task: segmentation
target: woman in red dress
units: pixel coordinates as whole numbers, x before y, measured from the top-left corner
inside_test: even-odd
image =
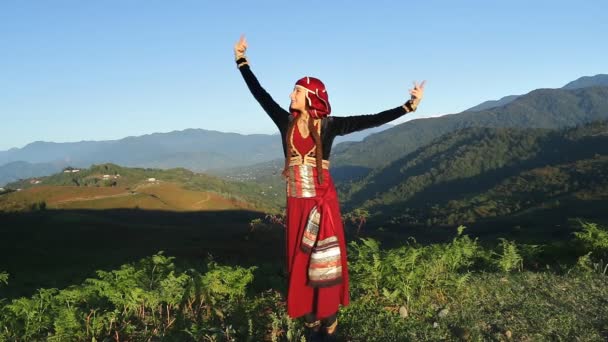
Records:
[[[286,243],[288,278],[287,309],[291,318],[304,317],[310,340],[314,340],[323,335],[331,338],[335,333],[337,325],[336,315],[340,305],[345,306],[349,303],[349,283],[344,232],[337,195],[329,170],[329,157],[334,138],[338,135],[343,135],[384,124],[415,110],[423,95],[424,81],[419,85],[415,82],[409,100],[402,105],[377,114],[343,117],[329,116],[331,110],[327,90],[321,81],[313,77],[304,77],[297,81],[290,97],[291,101],[289,112],[281,108],[262,87],[252,72],[246,55],[247,41],[242,37],[234,46],[236,63],[250,91],[277,126],[281,134],[285,157],[285,164],[283,175],[287,180]]]

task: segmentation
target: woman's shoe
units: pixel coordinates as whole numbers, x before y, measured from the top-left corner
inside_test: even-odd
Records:
[[[323,337],[321,333],[321,321],[317,321],[309,323],[307,322],[304,323],[305,327],[305,337],[307,342],[319,342],[323,341]]]
[[[337,341],[337,335],[336,337],[338,323],[337,318],[333,321],[333,322],[324,328],[325,334],[323,342],[332,342]]]

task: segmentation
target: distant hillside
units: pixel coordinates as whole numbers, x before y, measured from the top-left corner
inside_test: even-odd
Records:
[[[60,161],[52,163],[38,163],[34,164],[20,161],[12,162],[0,166],[0,186],[17,180],[21,178],[23,179],[27,178],[44,176],[59,172],[69,164]]]
[[[338,138],[333,149],[332,171],[337,181],[350,180],[364,176],[373,168],[385,165],[429,143],[441,135],[467,127],[517,127],[558,128],[569,127],[608,117],[606,87],[595,87],[607,84],[608,75],[597,75],[592,77],[584,77],[569,83],[562,89],[540,89],[521,96],[508,96],[498,101],[489,101],[460,114],[427,119],[414,120],[386,130],[387,125]],[[0,186],[17,179],[51,174],[66,165],[85,168],[95,164],[110,162],[130,167],[170,168],[182,167],[198,172],[209,170],[223,170],[256,165],[282,158],[281,142],[277,135],[245,135],[197,129],[187,129],[165,133],[158,133],[109,141],[87,141],[67,143],[35,142],[23,147],[0,152]],[[34,164],[8,164],[17,161]]]
[[[279,158],[282,154],[280,136],[259,134],[245,135],[197,129],[188,129],[166,133],[157,133],[136,137],[128,137],[123,139],[110,141],[88,141],[67,143],[35,142],[20,149],[14,148],[7,151],[0,151],[0,186],[19,179],[24,178],[50,175],[61,170],[64,166],[88,167],[94,164],[109,162],[131,167],[145,167],[166,169],[180,167],[199,172],[211,169],[222,169],[250,165]],[[372,134],[392,127],[392,125],[385,125],[337,139],[336,143],[347,141],[359,141]]]
[[[502,98],[498,100],[494,100],[486,101],[476,106],[470,108],[465,111],[467,112],[475,112],[489,109],[505,105],[512,102],[520,96],[521,95],[510,95]]]
[[[363,140],[369,136],[386,130],[395,126],[392,124],[385,124],[380,126],[357,132],[352,133],[344,136],[337,136],[334,141],[334,145],[337,145],[345,143],[354,142],[359,142]]]
[[[594,76],[585,76],[580,78],[565,85],[562,89],[576,89],[589,87],[596,86],[608,86],[608,75],[604,74],[599,74]]]
[[[386,165],[413,152],[445,134],[469,127],[500,127],[557,129],[575,126],[598,120],[608,119],[608,87],[593,87],[573,90],[553,89],[536,90],[520,97],[508,105],[478,112],[466,112],[455,115],[446,115],[441,117],[413,120],[372,136],[359,143],[350,143],[346,148],[333,150],[332,165],[337,168],[360,168],[369,170]]]
[[[588,76],[582,77],[565,85],[562,89],[566,89],[569,90],[583,88],[597,86],[608,86],[608,75],[603,74],[599,74],[594,76]],[[499,100],[486,101],[478,105],[465,110],[465,112],[487,110],[496,107],[503,106],[517,99],[520,95],[510,95],[504,97]]]
[[[361,181],[341,185],[342,197],[349,208],[362,207],[386,217],[400,217],[409,223],[449,223],[473,221],[481,218],[506,215],[537,207],[543,203],[568,196],[575,198],[587,196],[597,198],[608,197],[608,122],[599,122],[563,131],[554,131],[542,129],[484,128],[467,128],[447,135],[403,158],[397,160],[385,167],[376,169]]]
[[[100,165],[95,165],[88,169],[67,170],[47,177],[33,178],[7,184],[6,189],[18,190],[0,196],[0,210],[19,210],[37,208],[42,201],[46,208],[95,209],[128,208],[175,210],[254,209],[265,211],[277,211],[284,201],[282,197],[269,195],[269,189],[251,182],[231,182],[204,174],[197,173],[181,168],[167,170],[134,168],[128,168],[109,163]]]
[[[573,90],[553,89],[541,89],[522,96],[508,105],[478,112],[469,112],[433,118],[412,120],[368,137],[361,142],[347,142],[333,146],[331,155],[332,174],[337,183],[346,182],[364,177],[373,169],[385,166],[395,160],[404,157],[418,149],[429,144],[443,135],[468,127],[496,127],[560,129],[580,125],[597,120],[608,119],[608,87],[593,87]],[[231,178],[252,179],[274,185],[279,184],[276,178],[267,179],[268,175],[273,174],[282,169],[282,161],[278,159],[272,161],[260,163],[252,167],[216,170],[211,171],[216,175],[224,174]]]
[[[584,208],[584,212],[593,214],[597,217],[605,217],[608,213],[605,209],[608,204],[608,155],[598,155],[591,158],[584,159],[569,163],[554,164],[523,171],[513,176],[508,177],[487,190],[474,195],[466,196],[429,208],[426,218],[430,224],[439,223],[454,224],[479,220],[515,216],[529,215],[537,212],[541,218],[544,210],[553,209],[559,212],[568,213],[572,217],[580,216],[582,211],[577,212],[578,208]],[[407,212],[399,217],[409,219]]]
[[[135,166],[165,168],[174,167],[187,167],[195,171],[201,171],[213,167],[227,167],[254,163],[275,158],[281,153],[281,144],[274,136],[261,134],[245,135],[197,129],[188,129],[181,131],[175,131],[167,133],[157,133],[108,141],[89,141],[65,143],[37,142],[29,144],[23,148],[0,152],[0,164],[16,161],[25,161],[33,163],[49,162],[59,160],[67,162],[74,166],[81,167],[87,167],[93,164],[109,162],[127,166]]]

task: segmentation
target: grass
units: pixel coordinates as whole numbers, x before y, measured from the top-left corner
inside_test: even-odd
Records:
[[[101,209],[134,208],[157,210],[187,211],[204,210],[259,209],[241,200],[227,198],[211,191],[200,191],[188,190],[178,183],[164,182],[163,183],[141,184],[134,187],[88,187],[43,185],[8,194],[0,197],[0,208],[9,209],[29,208],[32,204],[44,202],[47,209]]]
[[[284,237],[281,228],[263,223],[252,232],[248,222],[261,217],[260,213],[245,211],[177,212],[138,210],[47,210],[24,213],[5,213],[0,215],[0,261],[0,340],[48,339],[69,340],[112,340],[119,334],[120,339],[143,340],[154,338],[170,341],[300,341],[303,330],[302,321],[290,320],[285,313],[285,279],[282,273]],[[348,246],[352,304],[339,313],[339,337],[345,341],[601,341],[608,339],[608,275],[603,271],[608,243],[608,230],[601,225],[583,224],[576,235],[569,231],[558,239],[534,246],[491,234],[482,239],[467,235],[469,230],[442,228],[443,240],[434,242],[401,238],[400,245],[391,234],[392,244],[382,245],[379,241],[367,238],[353,242]],[[99,320],[95,329],[87,325],[93,311]],[[154,315],[159,306],[170,313],[162,319]],[[38,317],[39,326],[25,325],[28,317]],[[43,313],[37,303],[49,303]],[[181,304],[176,298],[191,299]],[[149,268],[157,262],[163,267]]]
[[[290,320],[286,315],[283,293],[272,290],[254,291],[255,278],[262,275],[255,270],[212,264],[194,271],[175,267],[171,258],[157,255],[110,272],[102,272],[93,280],[59,291],[42,290],[30,298],[0,304],[0,312],[6,313],[0,320],[0,327],[11,327],[13,332],[0,334],[0,339],[26,335],[25,317],[36,317],[40,324],[30,323],[28,332],[31,339],[47,336],[51,339],[90,340],[93,336],[99,340],[118,337],[122,339],[145,340],[154,337],[169,341],[300,341],[303,331],[302,322]],[[575,266],[566,274],[557,274],[551,271],[535,272],[472,272],[463,286],[432,286],[408,301],[371,293],[355,282],[350,289],[357,294],[350,306],[341,310],[339,317],[339,340],[349,341],[604,341],[608,336],[608,277],[595,272],[587,272]],[[171,316],[152,317],[155,305],[168,305],[176,312]],[[200,289],[205,295],[192,297],[191,281],[202,280]],[[387,250],[381,260],[382,266],[390,268],[391,256],[397,250]],[[99,321],[94,330],[87,319],[93,311]],[[177,305],[186,298],[202,301],[196,305]],[[109,317],[121,318],[113,325],[103,320]],[[406,318],[399,314],[402,308],[409,310]],[[205,309],[197,314],[192,310],[198,306]],[[174,328],[170,323],[174,319],[178,320]],[[352,248],[362,248],[360,243]],[[39,309],[43,302],[46,309]],[[422,301],[424,306],[415,305]]]
[[[415,312],[405,319],[391,311],[380,307],[375,303],[357,302],[344,313],[341,319],[343,334],[353,341],[462,340],[478,341],[482,340],[501,341],[604,341],[608,334],[608,308],[605,304],[608,297],[608,285],[605,277],[580,278],[549,273],[524,272],[510,275],[486,273],[473,275],[465,288],[448,294],[444,299],[437,298],[433,304],[436,313],[429,315],[421,315]],[[447,308],[447,315],[441,318],[438,313]],[[373,319],[362,319],[369,316]]]

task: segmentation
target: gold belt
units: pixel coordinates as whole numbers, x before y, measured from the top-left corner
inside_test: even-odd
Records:
[[[311,166],[316,167],[316,158],[314,157],[307,156],[303,157],[295,156],[296,157],[291,157],[289,161],[289,166],[302,165]],[[331,163],[327,160],[322,160],[322,168],[325,169],[329,169]]]

